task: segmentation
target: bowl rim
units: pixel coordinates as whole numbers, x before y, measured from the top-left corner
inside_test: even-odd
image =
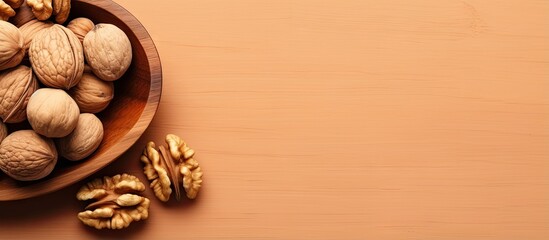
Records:
[[[96,6],[117,17],[128,26],[141,44],[145,53],[150,69],[150,80],[151,78],[149,93],[145,106],[139,118],[127,133],[126,133],[117,141],[116,145],[112,146],[95,159],[98,163],[85,165],[76,172],[69,172],[48,179],[44,181],[38,181],[34,184],[32,184],[18,188],[0,189],[0,201],[5,201],[20,200],[39,196],[56,191],[69,186],[91,175],[107,166],[116,160],[133,146],[149,126],[156,113],[160,101],[162,90],[162,67],[159,55],[156,47],[149,33],[138,19],[126,9],[115,2],[111,0],[73,0],[73,2],[80,2]]]

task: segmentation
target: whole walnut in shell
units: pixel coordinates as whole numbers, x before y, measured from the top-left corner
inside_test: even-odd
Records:
[[[82,43],[84,39],[88,32],[89,32],[93,29],[95,25],[94,24],[90,19],[81,17],[82,18],[78,18],[71,20],[67,26],[68,30],[69,28],[78,38]]]
[[[20,67],[10,69],[0,73],[0,116],[5,123],[16,123],[24,121],[27,118],[26,111],[27,104],[30,97],[38,88],[38,83],[33,74],[32,69],[25,66],[18,66]]]
[[[60,25],[56,24],[37,33],[31,43],[29,50],[30,61],[38,79],[45,85],[54,88],[69,89],[77,84],[82,76],[84,68],[84,59],[82,46],[75,34],[72,31]]]
[[[0,169],[9,176],[20,181],[28,181],[37,180],[45,177],[51,173],[57,161],[57,153],[53,140],[44,137],[31,130],[21,130],[13,133],[4,139],[0,145]]]
[[[84,73],[78,85],[72,88],[69,92],[71,96],[75,101],[79,107],[81,112],[90,113],[97,113],[103,111],[110,103],[114,96],[114,85],[112,82],[108,82],[101,80],[94,75],[88,73]]]
[[[83,42],[84,48],[84,52],[86,60],[95,75],[105,81],[113,81],[121,78],[130,66],[132,59],[132,50],[130,41],[125,33],[120,29],[114,25],[110,24],[97,24],[85,37]]]
[[[25,54],[23,37],[22,36],[19,29],[10,23],[4,21],[0,21],[0,71],[3,70],[14,67],[20,64]]]
[[[27,115],[29,123],[36,132],[44,136],[52,138],[58,138],[68,136],[76,127],[80,113],[77,105],[74,101],[65,91],[59,89],[43,88],[36,91],[30,98],[27,107]]]
[[[38,32],[42,30],[50,27],[54,24],[50,22],[43,22],[35,19],[26,23],[22,26],[19,28],[24,40],[24,49],[28,49],[30,46],[31,42]]]
[[[94,115],[89,113],[80,114],[80,116],[77,125],[73,132],[58,141],[58,147],[60,155],[69,160],[74,161],[82,160],[90,155],[99,147],[104,135],[102,122]]]

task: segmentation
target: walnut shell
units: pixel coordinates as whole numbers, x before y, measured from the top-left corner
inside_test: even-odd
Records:
[[[68,30],[69,29],[78,37],[81,43],[83,43],[83,41],[88,32],[89,32],[93,29],[95,25],[94,24],[90,19],[81,17],[82,18],[78,18],[71,20],[67,26]]]
[[[97,113],[103,111],[110,103],[114,96],[114,84],[111,82],[102,81],[94,75],[88,73],[84,73],[78,85],[70,89],[69,93],[74,100],[80,108],[80,112],[87,113]]]
[[[77,125],[73,132],[58,141],[58,147],[60,155],[69,160],[74,161],[82,160],[90,155],[99,147],[104,135],[102,122],[94,115],[89,113],[80,114]]]
[[[27,118],[26,111],[27,104],[31,95],[39,88],[38,83],[31,69],[25,66],[19,66],[19,67],[7,70],[4,72],[0,73],[0,116],[5,123],[16,123],[24,121]]]
[[[24,41],[19,29],[10,23],[4,21],[0,21],[0,71],[3,70],[14,67],[20,64],[25,55],[25,51],[23,47]]]
[[[43,88],[36,91],[30,98],[27,107],[27,115],[29,123],[36,132],[44,136],[52,138],[58,138],[68,136],[76,127],[80,113],[77,105],[71,97],[65,92],[63,90],[47,88]]]
[[[130,65],[132,60],[132,51],[131,44],[126,34],[120,29],[114,25],[110,24],[97,24],[85,37],[83,42],[84,48],[84,52],[86,60],[95,75],[105,81],[113,81],[119,79],[126,72]]]
[[[51,173],[57,161],[57,152],[54,144],[52,140],[44,137],[31,130],[23,130],[12,133],[4,139],[0,145],[0,169],[9,176],[20,181],[28,181],[37,180],[45,177]]]
[[[8,130],[6,125],[2,122],[0,122],[0,142],[2,142],[8,135]]]
[[[56,24],[51,27],[39,32],[32,41],[29,50],[29,55],[32,66],[39,80],[45,85],[51,87],[64,89],[68,90],[79,82],[84,70],[84,59],[82,46],[74,33],[61,25]]]
[[[42,30],[50,27],[54,24],[50,22],[43,22],[35,19],[28,22],[19,28],[24,40],[24,49],[28,49],[30,46],[31,42],[38,32]]]

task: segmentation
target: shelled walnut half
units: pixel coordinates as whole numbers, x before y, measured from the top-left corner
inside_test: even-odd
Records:
[[[79,213],[78,218],[86,225],[99,229],[107,228],[108,229],[120,229],[128,227],[132,222],[148,219],[148,211],[150,204],[150,200],[138,195],[146,189],[144,185],[137,177],[127,174],[121,174],[110,177],[105,177],[96,179],[88,183],[81,188],[77,194],[77,199],[82,201],[91,200],[97,200],[87,206],[85,211]]]
[[[0,0],[0,21],[6,21],[10,19],[8,18],[15,16],[16,14],[15,10],[9,4],[2,0]]]
[[[166,142],[168,143],[170,152],[167,158],[171,157],[173,159],[178,159],[180,163],[178,167],[179,171],[183,178],[183,186],[187,194],[188,198],[192,199],[196,198],[197,194],[201,187],[202,183],[202,177],[203,173],[198,163],[194,158],[195,151],[188,146],[181,138],[177,136],[169,133],[166,137]]]
[[[141,160],[144,164],[144,173],[151,182],[150,185],[158,199],[165,202],[168,201],[172,192],[172,185],[175,192],[177,200],[180,200],[181,190],[181,186],[185,190],[186,196],[190,199],[195,199],[202,184],[202,171],[198,163],[194,158],[194,150],[188,147],[186,143],[179,137],[172,134],[168,134],[165,139],[169,149],[167,149],[163,146],[159,146],[157,151],[154,142],[149,142],[144,151]]]
[[[51,17],[51,16],[53,12],[52,0],[27,0],[27,5],[31,8],[33,13],[38,20],[42,20],[42,21],[46,20]]]

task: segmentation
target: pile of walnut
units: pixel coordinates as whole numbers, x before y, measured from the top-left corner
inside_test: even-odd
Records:
[[[102,122],[93,114],[103,111],[109,104],[115,95],[113,81],[120,79],[131,65],[132,51],[129,39],[122,30],[111,24],[94,24],[91,20],[84,18],[77,18],[68,23],[67,27],[61,25],[67,20],[70,10],[70,0],[27,0],[24,6],[24,0],[0,0],[0,117],[2,121],[0,125],[0,169],[9,176],[19,181],[30,181],[45,178],[54,168],[59,156],[72,161],[82,160],[89,156],[99,147],[104,135]],[[6,21],[17,13],[14,9],[22,7],[30,8],[36,18],[27,22],[19,28]],[[20,123],[27,121],[33,130],[22,130],[9,133],[4,123]],[[50,17],[54,19],[58,24],[47,21]]]
[[[109,177],[105,177],[93,180],[82,187],[77,194],[77,199],[84,201],[93,201],[86,207],[85,211],[78,214],[78,218],[86,225],[99,229],[119,229],[127,227],[133,222],[148,219],[150,200],[140,195],[144,192],[145,187],[137,177],[126,174]],[[164,202],[168,201],[172,192],[172,186],[175,191],[178,201],[180,197],[181,185],[186,192],[186,196],[190,199],[195,199],[202,184],[202,171],[198,163],[194,158],[194,153],[180,137],[169,133],[166,137],[168,148],[161,146],[156,150],[154,142],[148,143],[140,160],[145,164],[144,171],[147,178],[151,181],[150,186],[158,199]]]

